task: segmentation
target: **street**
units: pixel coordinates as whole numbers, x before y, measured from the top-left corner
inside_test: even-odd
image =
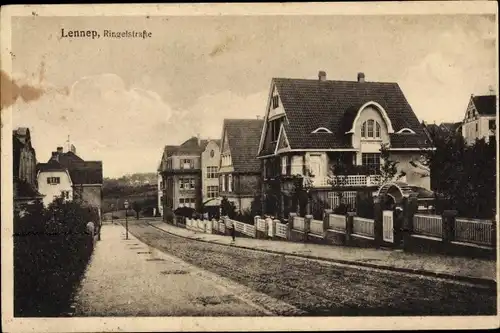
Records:
[[[256,292],[268,295],[301,310],[305,316],[349,316],[450,315],[491,315],[496,313],[496,291],[490,288],[462,283],[457,283],[434,278],[362,268],[347,267],[315,260],[311,260],[207,243],[175,236],[158,229],[144,221],[129,220],[130,233],[146,244],[163,252],[204,270],[229,279]],[[184,274],[174,278],[183,285],[188,283]],[[171,299],[180,300],[188,300],[179,294]],[[232,315],[238,315],[238,309],[231,306]],[[175,268],[177,263],[164,263]],[[137,308],[143,306],[136,303]]]

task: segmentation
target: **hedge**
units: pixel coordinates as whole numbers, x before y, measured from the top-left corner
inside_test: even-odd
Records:
[[[39,205],[31,206],[29,213],[23,217],[15,216],[14,223],[14,313],[15,317],[51,317],[67,315],[71,310],[72,299],[83,276],[92,254],[94,243],[93,236],[88,234],[86,228],[87,222],[92,221],[96,222],[98,218],[94,210],[82,207],[75,203],[67,203],[57,202],[45,209]]]

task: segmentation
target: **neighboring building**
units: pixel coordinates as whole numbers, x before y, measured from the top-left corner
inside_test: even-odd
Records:
[[[462,122],[450,123],[441,123],[440,125],[434,124],[429,124],[422,122],[424,130],[430,139],[434,141],[434,138],[440,137],[444,138],[459,134],[461,137],[462,133]]]
[[[58,147],[57,151],[53,152],[51,157],[47,163],[42,163],[38,164],[38,182],[40,185],[40,192],[46,195],[44,199],[44,204],[48,205],[57,197],[62,197],[66,200],[77,200],[86,205],[97,208],[101,213],[102,201],[102,195],[103,173],[101,161],[85,161],[76,154],[76,150],[73,145],[70,151],[63,152],[63,147]]]
[[[164,190],[163,189],[164,203],[163,212],[172,211],[180,207],[190,207],[198,210],[201,205],[201,195],[202,191],[201,176],[201,152],[205,149],[206,141],[203,142],[196,137],[192,137],[179,146],[166,146],[164,152],[162,159],[162,171],[161,171]]]
[[[496,95],[491,95],[477,96],[471,95],[462,125],[462,134],[467,144],[471,145],[478,139],[484,138],[487,143],[490,140],[495,140],[496,126]]]
[[[38,190],[38,185],[36,175],[36,154],[35,150],[32,146],[30,132],[28,128],[17,128],[13,133],[13,190],[14,210],[22,214],[25,210],[26,206],[42,200],[43,196]]]
[[[321,71],[317,80],[278,78],[272,78],[258,153],[259,157],[263,162],[262,175],[264,183],[262,195],[266,195],[277,179],[280,187],[278,194],[278,211],[282,215],[295,210],[292,206],[293,181],[291,176],[297,175],[310,178],[311,184],[311,194],[313,198],[321,199],[334,209],[338,204],[338,191],[344,191],[344,198],[355,197],[358,189],[379,185],[381,160],[380,153],[381,144],[387,144],[390,150],[391,159],[399,162],[398,171],[407,173],[401,180],[418,187],[430,188],[429,170],[422,165],[421,149],[432,149],[432,144],[397,83],[366,82],[364,74],[359,72],[357,81],[335,81],[326,79],[326,73]],[[346,166],[350,174],[344,182],[336,188],[331,185],[332,171],[337,163]]]
[[[202,198],[201,202],[204,203],[204,213],[208,213],[210,216],[214,216],[218,215],[220,206],[219,193],[219,183],[218,176],[220,157],[220,140],[207,140],[204,151],[201,154],[202,194]]]
[[[241,213],[251,208],[253,200],[260,195],[261,179],[261,164],[257,157],[260,135],[264,121],[257,119],[224,119],[221,144],[221,152],[219,168],[219,182],[220,190],[219,195],[226,198],[235,204],[236,210]]]
[[[162,165],[160,163],[160,167],[158,168],[157,175],[157,209],[160,216],[163,216],[163,178],[161,172]]]

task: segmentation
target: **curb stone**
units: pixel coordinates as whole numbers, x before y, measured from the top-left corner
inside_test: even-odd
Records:
[[[275,254],[292,256],[302,258],[318,260],[348,265],[379,269],[381,270],[412,274],[445,279],[464,282],[495,288],[498,282],[490,279],[456,275],[429,271],[425,270],[379,265],[356,261],[351,261],[339,259],[326,258],[312,255],[292,253],[283,252],[266,249],[259,249],[251,247],[233,244],[226,244],[215,241],[185,236],[170,232],[149,223],[146,224],[167,233],[179,237],[187,239],[230,247],[232,246],[244,249]]]

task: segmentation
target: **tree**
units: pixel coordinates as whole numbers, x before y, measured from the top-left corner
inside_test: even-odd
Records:
[[[437,132],[432,138],[436,150],[424,152],[431,172],[431,187],[437,197],[436,207],[440,209],[454,209],[458,211],[459,215],[465,217],[488,218],[495,216],[496,194],[496,141],[492,140],[488,143],[483,139],[477,140],[473,145],[467,146],[462,136],[458,132],[446,135]]]
[[[223,197],[221,201],[221,207],[222,215],[227,216],[231,219],[234,219],[236,216],[236,208],[233,202],[229,201],[226,197]]]
[[[381,144],[380,153],[381,151],[380,160],[381,158],[380,175],[380,179],[379,184],[385,184],[385,183],[398,180],[405,176],[405,174],[403,171],[398,173],[397,165],[400,163],[391,159],[390,151],[388,144]]]
[[[143,202],[139,201],[135,201],[132,203],[132,207],[133,209],[136,213],[136,219],[139,219],[139,214],[141,211],[143,206]]]

